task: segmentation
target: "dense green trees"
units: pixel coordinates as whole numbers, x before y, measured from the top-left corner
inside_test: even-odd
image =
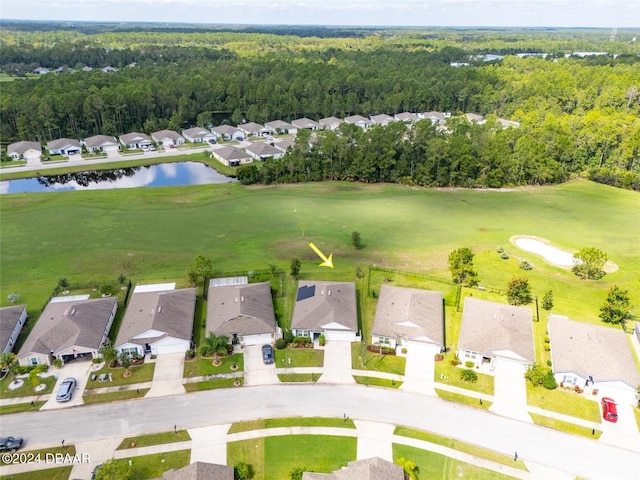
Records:
[[[507,287],[507,298],[510,305],[527,305],[533,301],[533,296],[529,282],[527,277],[514,276],[509,280]]]
[[[618,324],[632,318],[630,299],[628,291],[616,285],[614,285],[608,292],[605,304],[601,307],[599,316],[605,323]]]
[[[451,273],[453,281],[467,286],[472,286],[478,284],[477,273],[474,269],[473,262],[474,255],[470,249],[466,247],[462,247],[450,252],[448,259],[449,269]]]
[[[592,247],[583,247],[572,256],[576,264],[572,267],[572,271],[578,276],[583,279],[597,279],[602,278],[605,274],[603,268],[607,260],[607,255],[599,249]]]

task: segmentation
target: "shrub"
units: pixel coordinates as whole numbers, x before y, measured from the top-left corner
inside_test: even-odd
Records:
[[[407,348],[405,347],[404,346],[401,350],[402,353],[405,354],[408,352]]]
[[[542,386],[547,389],[550,390],[557,388],[557,384],[552,371],[549,368],[544,378],[543,379]]]
[[[105,284],[100,287],[100,293],[104,295],[110,295],[112,294],[114,290],[114,286],[111,284]]]
[[[549,344],[545,344],[544,346],[544,350],[546,351],[550,351],[551,349],[550,345]]]
[[[504,248],[502,247],[498,247],[496,251],[498,252],[496,253],[502,253],[504,252]]]
[[[325,336],[324,335],[320,335],[319,340],[319,344],[320,346],[324,346],[326,342]]]
[[[546,336],[545,335],[544,342],[545,343],[549,344],[550,342],[550,337]]]
[[[284,333],[284,339],[287,344],[292,343],[294,339],[294,336],[291,330],[286,330]]]
[[[275,348],[279,350],[286,348],[287,344],[286,340],[283,338],[278,338],[275,342]]]
[[[57,358],[52,362],[52,365],[56,368],[62,368],[63,364],[64,364],[62,360],[63,359]]]
[[[451,365],[453,366],[457,366],[461,364],[461,362],[457,357],[451,360]]]
[[[190,359],[195,357],[195,351],[192,349],[190,349],[185,352],[186,358],[188,358]]]
[[[475,365],[476,364],[472,361],[465,361],[465,366],[468,368],[473,368]]]
[[[464,381],[469,383],[473,383],[477,382],[478,378],[478,377],[477,373],[473,370],[469,368],[468,369],[464,369],[461,371],[460,378]]]
[[[547,360],[547,366],[552,367],[552,362],[549,358],[549,360]]]
[[[293,338],[293,343],[299,344],[301,343],[308,344],[312,342],[311,338],[309,337],[301,337],[297,336]]]
[[[524,270],[531,270],[533,269],[533,265],[529,262],[525,260],[520,263],[520,268]]]
[[[100,363],[104,361],[102,357],[96,357],[92,359],[92,363],[96,364]]]
[[[381,350],[383,355],[395,355],[395,349],[392,347],[386,346],[382,346],[378,344],[379,345],[368,345],[367,348],[368,351],[374,353],[379,354]]]
[[[500,254],[500,258],[504,260],[505,260],[509,259],[509,255],[505,252],[504,252]]]

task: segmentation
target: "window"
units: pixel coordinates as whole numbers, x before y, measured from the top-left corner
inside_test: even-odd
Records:
[[[310,331],[308,330],[297,330],[297,336],[302,337],[310,337]]]
[[[566,386],[573,386],[575,385],[577,380],[575,376],[571,374],[566,374],[563,376],[562,383]]]
[[[462,350],[461,353],[462,358],[461,360],[467,361],[467,360],[475,362],[478,356],[477,352]]]
[[[32,357],[28,359],[28,362],[30,366],[35,366],[40,364],[40,359],[37,357]]]
[[[138,355],[138,351],[137,348],[133,347],[128,347],[130,348],[125,348],[121,349],[121,351],[123,354],[127,354],[132,357]]]

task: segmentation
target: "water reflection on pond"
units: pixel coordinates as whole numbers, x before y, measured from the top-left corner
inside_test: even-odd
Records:
[[[196,162],[176,162],[145,166],[131,167],[108,170],[100,170],[42,176],[34,178],[4,181],[0,182],[0,194],[34,192],[78,190],[89,190],[171,186],[179,186],[227,183],[237,180],[220,174],[215,170],[207,165]]]

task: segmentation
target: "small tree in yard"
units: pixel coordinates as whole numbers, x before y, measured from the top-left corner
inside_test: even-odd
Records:
[[[525,374],[525,378],[531,382],[535,386],[543,386],[547,389],[551,390],[556,388],[557,386],[552,370],[541,365],[536,363],[530,366]]]
[[[290,471],[289,478],[291,480],[302,480],[303,475],[306,470],[306,467],[297,467]]]
[[[254,476],[254,471],[252,465],[240,462],[234,466],[234,480],[251,480]]]
[[[510,305],[525,305],[531,303],[533,299],[529,282],[527,277],[512,277],[507,286],[507,298]]]
[[[16,375],[15,370],[18,364],[17,356],[11,352],[5,352],[0,355],[0,369],[8,371],[11,375],[13,381],[16,381]]]
[[[404,469],[405,474],[409,479],[413,480],[417,480],[417,475],[419,472],[419,468],[416,463],[410,460],[405,459],[404,457],[400,457],[396,463]]]
[[[291,260],[290,269],[290,273],[292,277],[297,278],[300,272],[301,267],[301,263],[299,259],[295,258]]]
[[[361,237],[359,232],[355,231],[351,233],[352,242],[353,246],[357,249],[361,249],[362,248],[361,241]]]
[[[551,310],[552,309],[554,304],[553,301],[553,292],[554,291],[550,290],[545,293],[545,294],[543,298],[542,305],[543,309],[547,310]]]
[[[30,382],[35,389],[41,384],[41,378],[39,374],[47,371],[47,365],[42,364],[34,367],[29,373],[28,377]]]
[[[203,255],[197,255],[194,259],[188,270],[187,275],[192,285],[195,285],[200,278],[204,278],[211,277],[214,273],[214,268],[212,260]]]
[[[108,367],[115,359],[116,361],[118,354],[115,348],[111,344],[107,343],[100,347],[99,352]]]
[[[226,354],[229,341],[228,337],[222,336],[216,336],[212,331],[205,338],[200,346],[199,350],[201,355],[205,356],[214,355],[214,362],[218,361],[217,354]]]
[[[96,472],[95,480],[134,480],[132,468],[126,461],[117,461],[113,459],[110,459],[102,463],[101,467]]]
[[[607,260],[607,255],[599,249],[592,247],[584,247],[573,255],[574,262],[576,262],[572,269],[575,274],[581,278],[586,280],[591,279],[601,279],[605,274],[603,267]]]
[[[601,307],[599,316],[605,323],[618,324],[632,318],[630,300],[628,290],[624,290],[615,284],[608,292],[605,304]]]
[[[460,374],[460,378],[464,381],[470,383],[476,383],[478,379],[478,375],[477,374],[474,370],[467,368],[468,369],[463,369]]]
[[[125,373],[128,373],[131,363],[131,358],[129,354],[124,352],[123,352],[118,356],[118,360],[121,365],[125,369]]]
[[[474,255],[470,248],[462,247],[450,252],[448,259],[449,269],[452,275],[453,282],[468,286],[472,286],[478,284],[477,273],[473,268],[473,259]]]

